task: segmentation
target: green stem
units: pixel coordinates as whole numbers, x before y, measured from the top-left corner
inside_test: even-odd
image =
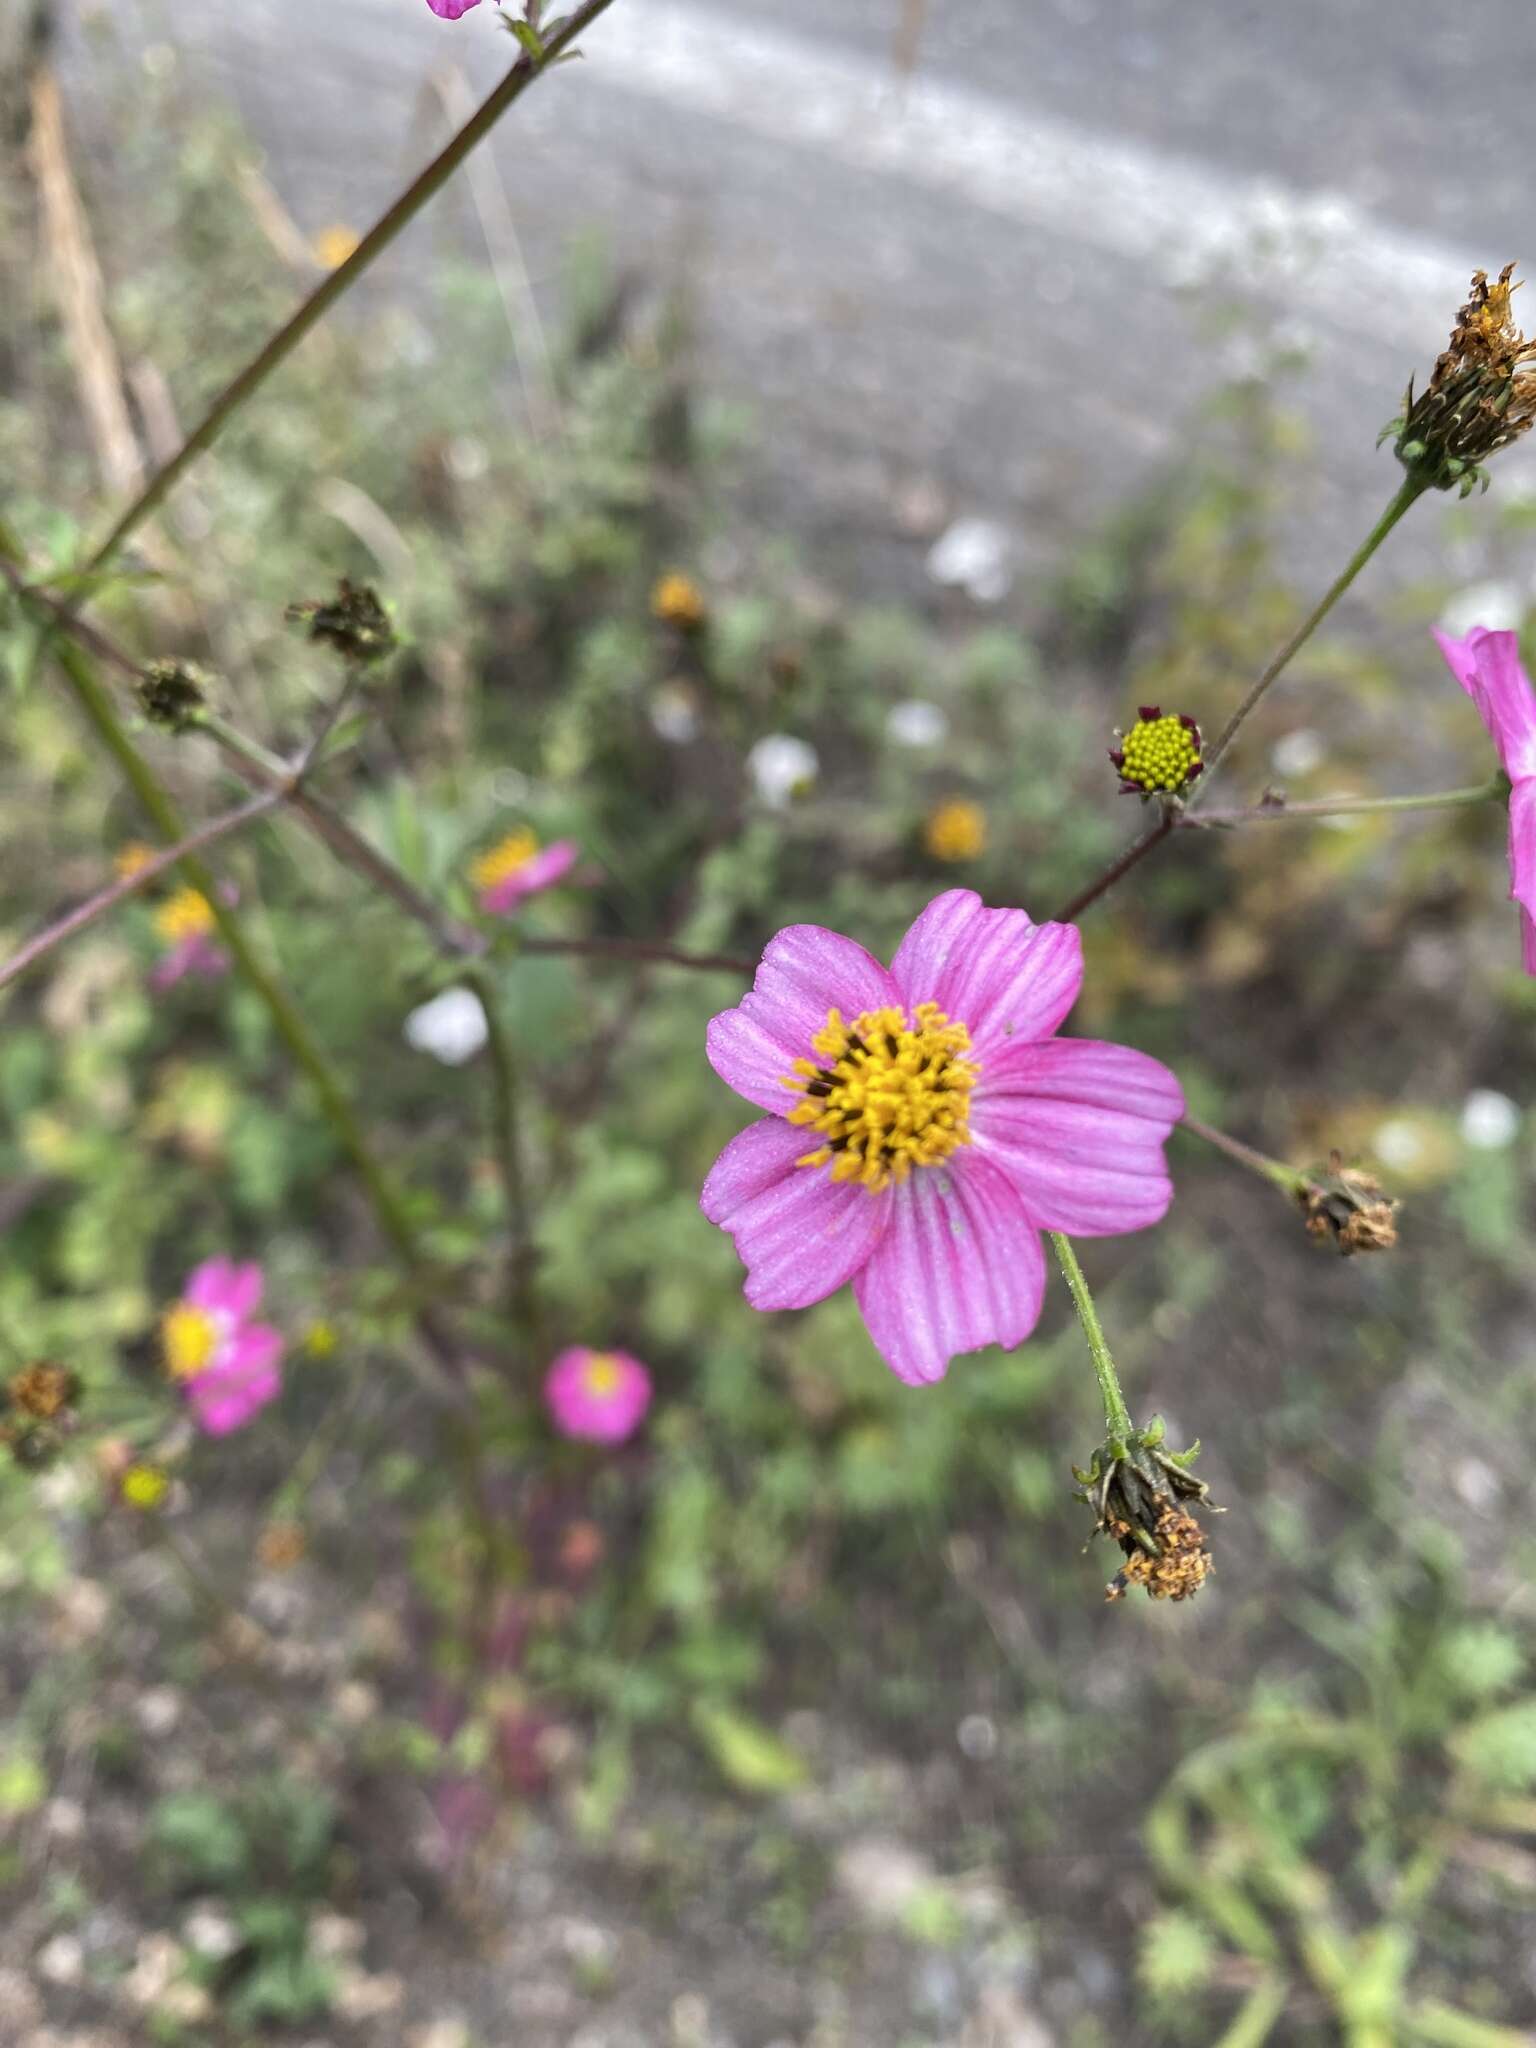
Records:
[[[160,504],[191,464],[211,445],[234,414],[257,391],[332,306],[343,296],[453,174],[457,167],[524,91],[612,4],[612,0],[584,0],[546,38],[542,59],[520,54],[508,74],[360,242],[349,258],[330,273],[222,392],[180,449],[151,477],[89,559],[86,571],[98,569],[113,557],[123,542]]]
[[[1308,1175],[1271,1158],[1186,1113],[1178,1127],[1218,1149],[1254,1173],[1270,1181],[1291,1196],[1311,1185]]]
[[[184,851],[178,866],[187,879],[206,899],[220,934],[237,967],[262,1000],[295,1064],[308,1076],[341,1143],[358,1172],[385,1235],[411,1273],[419,1273],[425,1265],[404,1203],[372,1150],[343,1087],[289,992],[258,958],[235,911],[222,900],[216,878],[197,853]],[[85,715],[165,843],[173,845],[186,837],[184,825],[170,798],[118,720],[110,696],[87,657],[70,640],[60,637],[53,650]]]
[[[1482,783],[1440,792],[1377,799],[1325,798],[1295,804],[1284,801],[1225,811],[1208,811],[1179,818],[1181,828],[1210,828],[1320,817],[1441,810],[1470,806],[1502,797],[1508,790],[1508,779],[1501,773]]]
[[[1381,516],[1329,588],[1273,658],[1227,722],[1213,746],[1204,750],[1205,776],[1194,801],[1209,787],[1214,771],[1244,723],[1310,637],[1323,622],[1391,532],[1429,486],[1411,476],[1405,480]]]
[[[525,1338],[535,1351],[543,1353],[542,1315],[535,1282],[532,1207],[524,1163],[517,1056],[501,1013],[498,993],[489,971],[476,967],[465,976],[485,1014],[492,1081],[492,1125],[493,1141],[507,1209],[509,1233],[508,1274],[510,1306]]]
[[[1130,1445],[1136,1437],[1135,1426],[1123,1398],[1115,1366],[1102,1330],[1093,1299],[1069,1238],[1064,1233],[1049,1231],[1048,1235],[1061,1272],[1070,1292],[1089,1348],[1104,1404],[1107,1437],[1114,1442]]]

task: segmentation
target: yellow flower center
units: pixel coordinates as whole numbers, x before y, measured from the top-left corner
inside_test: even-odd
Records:
[[[651,604],[654,615],[666,623],[683,628],[695,627],[702,623],[706,614],[706,604],[703,594],[691,578],[683,572],[673,571],[660,576],[651,593]]]
[[[1118,766],[1122,780],[1150,793],[1179,791],[1191,778],[1191,771],[1199,761],[1199,735],[1178,716],[1169,714],[1139,720],[1121,740]]]
[[[202,1372],[212,1362],[220,1341],[220,1326],[208,1312],[184,1301],[175,1304],[166,1313],[162,1322],[162,1349],[167,1372],[174,1378],[187,1378]]]
[[[194,888],[184,887],[173,894],[155,911],[154,926],[159,936],[169,944],[176,944],[208,933],[214,926],[213,912],[206,898]]]
[[[945,861],[959,861],[977,858],[985,850],[987,825],[985,812],[977,803],[961,799],[951,799],[940,804],[928,815],[923,835],[927,850],[933,858]]]
[[[862,1014],[849,1025],[834,1008],[812,1044],[822,1063],[799,1059],[783,1084],[805,1096],[787,1118],[820,1134],[825,1142],[795,1162],[801,1167],[831,1164],[833,1180],[857,1180],[872,1192],[905,1180],[913,1167],[939,1164],[970,1137],[966,1119],[969,1096],[980,1069],[964,1057],[971,1047],[967,1030],[930,1002],[917,1005],[910,1018],[895,1007]]]
[[[539,841],[534,833],[523,828],[511,832],[493,847],[475,859],[470,868],[470,879],[475,887],[482,890],[492,888],[517,873],[529,863],[539,851]]]
[[[584,1390],[595,1399],[607,1400],[620,1391],[623,1379],[622,1369],[616,1358],[609,1354],[594,1354],[588,1361],[583,1372]]]
[[[134,1464],[125,1469],[120,1482],[121,1495],[124,1501],[135,1508],[152,1511],[162,1503],[169,1489],[169,1477],[159,1468],[143,1464]]]
[[[155,856],[154,849],[142,842],[132,841],[125,844],[114,857],[114,869],[121,880],[130,880],[153,862]]]

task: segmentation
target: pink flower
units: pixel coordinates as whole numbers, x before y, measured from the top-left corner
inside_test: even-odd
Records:
[[[815,925],[790,926],[769,942],[750,994],[710,1023],[707,1055],[720,1076],[769,1115],[729,1142],[710,1173],[700,1199],[705,1215],[730,1233],[747,1268],[746,1299],[762,1311],[808,1307],[849,1282],[874,1342],[894,1372],[911,1384],[940,1380],[953,1356],[994,1344],[1015,1347],[1035,1328],[1046,1280],[1042,1228],[1091,1237],[1139,1229],[1160,1220],[1172,1196],[1162,1145],[1185,1107],[1178,1081],[1161,1063],[1123,1046],[1054,1038],[1082,983],[1080,936],[1072,925],[1033,923],[1021,909],[987,909],[973,891],[953,890],[934,899],[909,930],[888,970],[852,940]]]
[[[457,20],[474,6],[479,4],[479,0],[427,0],[427,4],[436,15],[446,20]]]
[[[1473,701],[1497,751],[1502,768],[1510,780],[1509,833],[1510,898],[1520,905],[1523,967],[1527,973],[1536,975],[1536,693],[1520,661],[1517,634],[1478,627],[1459,640],[1436,630],[1435,638],[1454,676]]]
[[[631,1355],[621,1351],[599,1352],[586,1347],[570,1347],[557,1354],[545,1380],[545,1400],[556,1429],[567,1437],[606,1443],[619,1443],[631,1436],[641,1423],[652,1399],[652,1382],[647,1368]]]
[[[175,891],[155,912],[153,922],[158,935],[168,947],[150,974],[151,987],[163,992],[189,974],[214,978],[229,970],[229,957],[215,941],[216,924],[213,912],[205,896],[190,886]],[[228,900],[234,900],[234,890],[228,890]]]
[[[276,1329],[250,1320],[260,1302],[264,1281],[259,1267],[218,1258],[201,1264],[191,1275],[180,1298],[162,1319],[162,1346],[167,1372],[181,1383],[197,1425],[207,1434],[221,1436],[240,1428],[281,1392],[280,1358],[284,1342]]]
[[[471,864],[469,877],[479,892],[479,908],[489,914],[505,914],[530,896],[550,887],[569,872],[580,852],[574,840],[558,840],[541,849],[535,835],[524,828],[511,833]]]

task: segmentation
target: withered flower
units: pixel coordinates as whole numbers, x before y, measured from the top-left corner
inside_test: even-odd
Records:
[[[1494,454],[1526,432],[1536,418],[1536,340],[1528,340],[1514,323],[1510,305],[1515,265],[1511,262],[1492,285],[1481,269],[1473,274],[1470,294],[1445,351],[1438,357],[1426,389],[1416,397],[1410,378],[1400,415],[1386,426],[1380,439],[1393,438],[1395,451],[1410,476],[1424,486],[1468,494],[1476,484],[1489,481],[1482,465]]]
[[[307,626],[309,640],[326,644],[348,662],[362,666],[371,665],[393,652],[397,643],[392,623],[374,588],[366,585],[354,585],[345,577],[339,581],[336,596],[328,601],[311,600],[291,603],[285,612],[288,621]]]
[[[77,1373],[50,1361],[38,1361],[11,1377],[6,1388],[10,1406],[34,1418],[51,1420],[78,1404],[82,1384]]]
[[[1345,1167],[1338,1151],[1332,1152],[1327,1169],[1314,1169],[1296,1191],[1308,1234],[1320,1243],[1332,1243],[1343,1257],[1360,1252],[1392,1250],[1397,1244],[1396,1215],[1402,1203],[1386,1195],[1379,1180],[1360,1168]]]
[[[1189,1470],[1198,1454],[1199,1442],[1180,1454],[1163,1450],[1164,1424],[1157,1418],[1125,1443],[1111,1437],[1096,1451],[1087,1471],[1072,1467],[1081,1490],[1074,1496],[1097,1511],[1094,1535],[1107,1535],[1119,1544],[1126,1561],[1106,1586],[1106,1599],[1119,1600],[1134,1586],[1140,1586],[1149,1598],[1182,1601],[1197,1593],[1213,1568],[1204,1533],[1189,1503],[1220,1512],[1208,1503],[1209,1487]]]
[[[195,663],[173,659],[163,659],[149,662],[142,671],[136,686],[136,694],[141,709],[149,722],[169,732],[179,734],[192,726],[210,698],[211,678]]]

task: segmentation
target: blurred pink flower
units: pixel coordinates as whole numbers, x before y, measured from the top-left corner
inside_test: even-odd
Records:
[[[219,1258],[202,1263],[191,1275],[180,1298],[162,1319],[162,1347],[167,1372],[181,1384],[198,1427],[216,1437],[237,1430],[280,1393],[282,1338],[277,1329],[250,1320],[260,1302],[264,1281],[259,1267]]]
[[[1496,749],[1503,770],[1510,780],[1509,835],[1510,898],[1520,905],[1523,967],[1527,973],[1536,975],[1536,692],[1520,661],[1517,634],[1476,627],[1460,640],[1437,630],[1434,636],[1455,678],[1472,699]]]
[[[653,1398],[649,1370],[630,1354],[620,1351],[600,1352],[587,1347],[570,1347],[557,1354],[545,1380],[545,1400],[556,1429],[567,1437],[606,1443],[619,1443],[631,1436],[640,1424]]]
[[[190,974],[213,978],[227,972],[231,961],[214,939],[216,928],[213,912],[205,896],[190,886],[178,890],[154,911],[153,926],[167,948],[150,973],[151,986],[161,992]]]
[[[1013,1348],[1033,1331],[1046,1281],[1042,1228],[1091,1237],[1135,1230],[1159,1221],[1172,1197],[1162,1146],[1185,1106],[1177,1079],[1158,1061],[1118,1045],[1054,1038],[1082,984],[1080,935],[1072,925],[1033,923],[1021,909],[987,909],[973,891],[953,890],[934,899],[909,930],[888,970],[854,941],[816,925],[790,926],[769,942],[750,994],[710,1023],[707,1056],[723,1080],[769,1114],[729,1142],[707,1178],[700,1201],[706,1217],[730,1233],[747,1268],[746,1299],[762,1311],[808,1307],[850,1282],[873,1341],[897,1376],[912,1384],[940,1380],[953,1356],[995,1344]]]
[[[441,18],[449,20],[457,20],[472,7],[479,4],[479,0],[426,0],[432,12]]]
[[[530,896],[551,887],[569,872],[580,851],[573,840],[558,840],[541,849],[535,834],[522,828],[511,833],[470,864],[470,879],[479,892],[479,909],[489,914],[505,914]]]

